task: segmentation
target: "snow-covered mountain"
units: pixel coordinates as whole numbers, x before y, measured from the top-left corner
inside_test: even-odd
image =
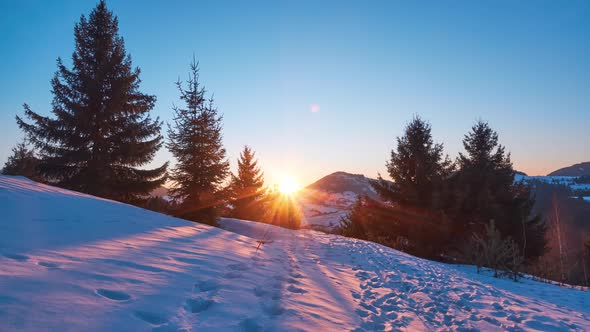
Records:
[[[361,174],[353,174],[340,171],[326,176],[307,186],[306,189],[326,192],[327,193],[334,193],[341,194],[349,192],[358,195],[366,195],[372,198],[377,198],[377,194],[369,182],[373,179],[370,179]]]
[[[332,230],[339,225],[342,217],[345,216],[351,206],[359,195],[366,195],[377,200],[377,194],[370,184],[371,179],[359,174],[352,174],[344,172],[336,172],[322,178],[303,189],[298,195],[298,199],[304,216],[304,224],[313,229],[326,230]]]
[[[127,205],[36,183],[23,178],[0,176],[0,331],[364,331],[401,330],[422,331],[445,330],[537,330],[541,331],[590,330],[590,292],[526,280],[514,282],[477,274],[473,267],[448,265],[420,259],[373,243],[307,230],[293,231],[258,223],[225,218],[220,223],[225,230],[189,222]]]
[[[572,176],[577,177],[579,176],[590,175],[590,162],[581,162],[583,163],[574,164],[574,165],[562,168],[548,174],[548,176]]]

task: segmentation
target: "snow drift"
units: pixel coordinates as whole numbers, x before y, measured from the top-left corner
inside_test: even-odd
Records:
[[[590,296],[588,292],[525,280],[517,283],[476,274],[474,268],[447,265],[416,258],[376,244],[310,231],[293,231],[241,220],[223,219],[220,225],[229,231],[177,219],[126,205],[36,183],[23,178],[1,176],[0,182],[0,330],[47,331],[252,331],[303,330],[307,331],[442,330],[590,330]],[[257,239],[266,241],[257,251]]]

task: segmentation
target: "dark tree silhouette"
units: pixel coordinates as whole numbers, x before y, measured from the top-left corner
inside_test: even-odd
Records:
[[[423,257],[434,259],[440,259],[446,248],[448,240],[448,222],[444,213],[446,198],[446,181],[453,168],[453,164],[448,157],[443,156],[443,145],[433,142],[430,124],[416,115],[405,129],[404,135],[397,138],[397,146],[391,153],[391,158],[386,164],[388,172],[393,182],[387,181],[381,177],[371,183],[383,202],[378,202],[368,199],[362,204],[357,204],[348,217],[353,226],[356,220],[361,220],[365,225],[365,233],[369,239]]]
[[[46,117],[34,112],[25,104],[25,114],[30,123],[17,116],[18,125],[26,132],[30,141],[39,149],[40,159],[39,170],[46,179],[55,185],[94,195],[132,203],[142,200],[153,190],[165,182],[167,163],[155,169],[139,169],[151,161],[162,143],[160,120],[150,118],[149,112],[154,106],[156,97],[139,92],[140,70],[132,67],[131,57],[126,54],[123,38],[118,35],[118,20],[106,6],[105,1],[101,1],[87,18],[83,15],[74,28],[75,50],[72,56],[73,68],[69,69],[58,58],[57,63],[58,69],[51,82],[53,95],[52,111],[54,118]]]
[[[250,147],[245,146],[238,160],[238,164],[237,175],[232,174],[230,187],[231,203],[231,207],[230,216],[234,218],[259,221],[263,218],[265,213],[264,200],[266,192],[264,188],[264,175],[258,166],[258,162],[255,158],[255,154]]]
[[[35,181],[42,182],[43,180],[37,169],[39,162],[39,160],[32,149],[29,149],[25,143],[21,142],[12,148],[12,155],[8,159],[3,168],[1,173],[5,175],[16,175],[23,176]]]
[[[457,163],[459,167],[458,172],[451,178],[452,194],[451,214],[455,223],[454,231],[467,237],[470,232],[480,232],[492,219],[503,236],[510,236],[517,242],[526,259],[533,259],[541,255],[545,248],[545,241],[544,236],[546,228],[540,216],[531,216],[534,200],[529,187],[522,183],[515,183],[514,178],[515,173],[510,158],[510,154],[505,152],[505,148],[498,143],[498,134],[485,122],[479,120],[465,137],[463,143],[466,153],[460,153]]]
[[[427,210],[438,209],[442,206],[442,191],[444,180],[450,172],[452,164],[448,158],[443,158],[443,145],[434,143],[431,133],[431,125],[417,116],[406,126],[404,136],[397,138],[397,148],[391,151],[391,157],[386,166],[393,183],[386,181],[380,176],[377,182],[373,182],[373,186],[383,199],[390,202],[401,206]]]
[[[205,100],[205,89],[199,85],[198,64],[193,60],[190,69],[189,78],[184,89],[181,81],[177,81],[180,97],[186,107],[174,107],[174,124],[169,126],[167,147],[178,161],[171,172],[171,179],[174,185],[169,194],[179,202],[179,207],[176,214],[180,217],[190,220],[214,224],[219,216],[219,207],[226,198],[222,185],[229,174],[229,163],[226,158],[226,152],[222,142],[222,117],[218,115],[212,99]]]

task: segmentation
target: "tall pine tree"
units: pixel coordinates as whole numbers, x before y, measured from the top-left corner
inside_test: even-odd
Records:
[[[232,174],[230,187],[232,208],[230,212],[231,217],[240,219],[260,221],[264,216],[265,211],[264,204],[264,200],[266,192],[264,188],[264,177],[263,173],[258,166],[258,162],[255,158],[255,154],[250,147],[245,146],[238,160],[238,166],[237,175]]]
[[[521,183],[515,183],[514,178],[515,173],[510,158],[510,154],[505,152],[505,148],[498,143],[498,135],[486,122],[478,121],[464,138],[463,142],[465,153],[460,153],[457,162],[459,168],[450,181],[452,188],[452,198],[451,213],[456,223],[454,229],[457,236],[470,236],[472,232],[481,231],[492,219],[503,236],[510,236],[519,244],[519,248],[527,259],[533,259],[542,254],[545,248],[545,226],[540,216],[531,216],[534,200],[529,187]]]
[[[128,202],[140,201],[165,181],[167,164],[154,169],[138,169],[151,161],[162,143],[160,120],[150,118],[149,112],[154,106],[156,97],[139,92],[140,70],[132,67],[131,57],[126,54],[123,38],[118,35],[118,19],[107,8],[105,2],[101,0],[87,18],[83,15],[74,28],[75,50],[72,56],[72,68],[68,69],[61,60],[57,60],[58,69],[51,82],[53,95],[52,111],[54,118],[46,117],[34,112],[25,104],[25,114],[30,123],[17,116],[18,125],[25,131],[29,139],[39,150],[41,158],[39,169],[46,179],[55,185],[98,196]]]
[[[411,122],[406,126],[404,135],[397,138],[397,148],[391,151],[391,157],[386,166],[393,183],[388,182],[379,176],[378,181],[373,182],[373,186],[383,199],[401,206],[420,209],[433,210],[439,209],[442,205],[441,191],[443,187],[444,179],[449,173],[452,165],[449,159],[443,157],[443,145],[434,143],[431,132],[431,125],[416,115]]]
[[[177,82],[180,98],[185,104],[184,108],[174,106],[174,124],[169,126],[167,147],[177,160],[177,164],[173,167],[170,177],[174,185],[170,192],[173,197],[179,202],[178,216],[190,220],[214,224],[219,216],[219,207],[225,199],[226,194],[222,186],[229,173],[229,163],[226,158],[226,152],[222,142],[222,117],[218,115],[212,99],[206,100],[205,95],[205,89],[199,85],[198,64],[193,60],[191,65],[186,89],[181,81]]]

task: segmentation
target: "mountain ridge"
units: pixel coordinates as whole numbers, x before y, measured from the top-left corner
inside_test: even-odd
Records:
[[[579,176],[590,175],[590,161],[586,162],[583,162],[575,164],[558,169],[548,174],[547,176]]]

